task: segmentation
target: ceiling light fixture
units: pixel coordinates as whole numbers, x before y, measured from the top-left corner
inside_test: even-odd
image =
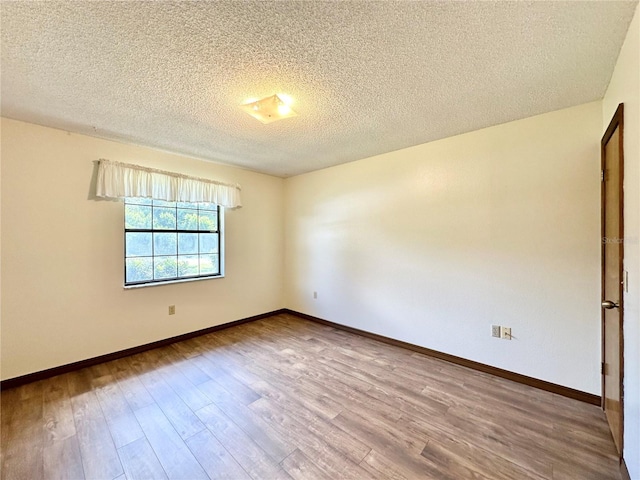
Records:
[[[276,94],[259,100],[252,100],[240,106],[244,111],[264,124],[266,124],[286,118],[297,116],[297,114],[290,106],[291,101],[288,96]]]

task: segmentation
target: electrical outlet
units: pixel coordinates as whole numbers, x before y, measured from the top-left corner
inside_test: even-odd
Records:
[[[316,299],[318,298],[318,295],[316,291],[314,291],[313,294],[313,298]]]
[[[168,308],[168,314],[170,315],[174,315],[176,313],[176,309],[175,305],[170,305]]]
[[[501,338],[505,339],[510,340],[512,339],[511,332],[511,328],[509,327],[501,327]]]
[[[501,327],[497,325],[491,325],[491,336],[496,338],[500,338],[501,336]]]

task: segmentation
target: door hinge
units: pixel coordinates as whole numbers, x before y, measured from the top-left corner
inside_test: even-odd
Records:
[[[603,362],[601,362],[601,374],[604,375],[605,373],[605,363]]]
[[[603,170],[601,170],[601,182],[604,182],[605,171]]]

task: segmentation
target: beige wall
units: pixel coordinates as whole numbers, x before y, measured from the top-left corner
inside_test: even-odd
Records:
[[[628,271],[629,289],[624,298],[624,369],[625,373],[624,426],[624,457],[632,478],[640,478],[640,138],[640,14],[637,8],[618,59],[611,81],[603,101],[603,134],[610,121],[619,103],[624,103],[624,153],[625,157],[624,200],[625,248],[624,268]]]
[[[599,145],[602,127],[601,102],[594,102],[290,178],[285,181],[285,304],[289,308],[347,325],[595,394],[600,394]],[[491,323],[512,327],[513,341],[490,338]]]
[[[6,379],[282,308],[283,208],[283,179],[140,147],[118,143],[11,120],[3,119],[1,127],[2,187],[2,378]],[[123,204],[90,199],[95,161],[101,157],[242,184],[244,208],[226,212],[226,278],[127,290],[123,289]],[[167,316],[169,304],[176,304],[176,316]]]

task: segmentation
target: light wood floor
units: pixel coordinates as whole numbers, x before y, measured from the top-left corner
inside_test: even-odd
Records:
[[[2,392],[2,479],[196,479],[203,478],[252,479],[468,479],[619,479],[617,459],[602,411],[592,406],[291,316],[279,315],[166,347]]]

